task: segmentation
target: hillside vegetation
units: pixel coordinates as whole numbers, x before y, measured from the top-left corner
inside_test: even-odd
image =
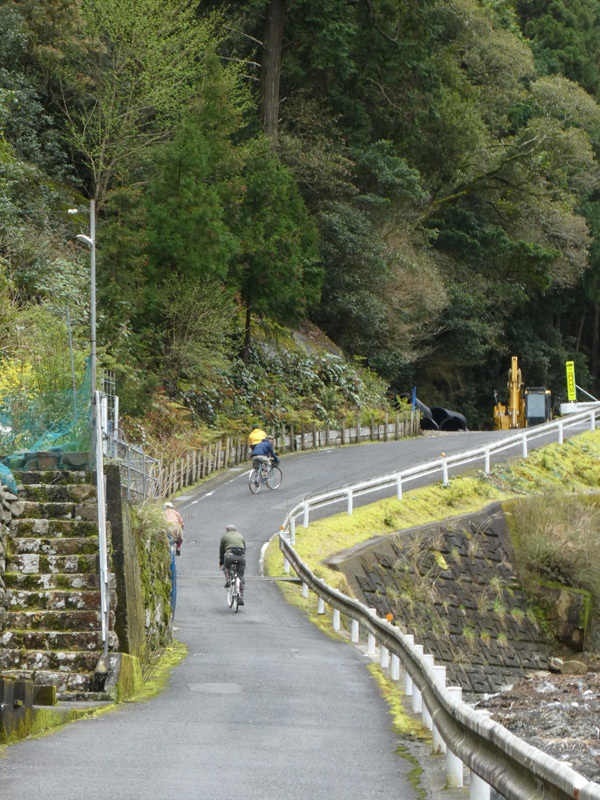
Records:
[[[80,380],[89,348],[89,249],[75,237],[90,232],[90,201],[94,202],[100,368],[114,371],[122,410],[149,442],[284,418],[324,420],[350,406],[381,408],[415,385],[423,402],[462,410],[472,428],[490,424],[493,390],[503,388],[511,354],[518,355],[528,385],[547,385],[562,399],[565,359],[575,360],[579,384],[598,394],[600,325],[598,148],[600,140],[599,0],[525,2],[350,0],[205,0],[2,0],[0,15],[0,413],[12,394],[69,389],[71,377],[66,315],[72,329],[76,375]],[[292,338],[293,330],[328,344],[318,352]]]

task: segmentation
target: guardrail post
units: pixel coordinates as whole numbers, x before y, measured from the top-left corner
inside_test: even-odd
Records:
[[[432,718],[428,708],[427,709],[426,703],[422,702],[422,725],[425,730],[432,730],[433,724]],[[434,664],[434,656],[431,654],[424,654],[423,657],[428,666],[433,668]]]
[[[380,665],[382,669],[387,669],[389,666],[389,650],[385,646],[381,645],[380,648]]]
[[[448,475],[448,467],[446,458],[445,453],[441,453],[442,469],[442,478],[443,486],[448,486],[449,482]]]
[[[525,433],[523,433],[522,440],[522,457],[526,459],[528,455],[528,451],[527,438]]]
[[[374,655],[376,647],[376,642],[374,634],[369,632],[367,638],[367,655]],[[369,610],[372,615],[376,616],[377,612],[375,607],[370,607]]]
[[[490,471],[490,453],[489,448],[486,448],[484,452],[484,473],[489,475]]]
[[[351,639],[352,643],[359,643],[359,621],[352,619],[351,622]]]
[[[396,654],[392,653],[391,658],[391,665],[390,669],[391,675],[391,679],[395,681],[399,681],[400,677],[400,659]]]
[[[402,483],[402,479],[401,475],[397,475],[397,498],[402,501],[403,493]]]
[[[447,749],[445,742],[441,736],[435,724],[432,725],[432,754],[445,754]],[[443,689],[446,685],[446,666],[442,665],[434,665],[433,670],[436,681]]]
[[[353,496],[352,489],[350,488],[347,493],[347,514],[352,516],[353,512]]]
[[[318,599],[318,603],[317,614],[321,615],[325,613],[325,606],[324,599],[320,597]]]
[[[421,713],[422,709],[422,695],[420,690],[413,681],[412,688],[412,709],[415,714]],[[416,652],[422,655],[423,653],[423,645],[414,645],[413,648]]]
[[[490,786],[479,776],[475,772],[471,771],[470,780],[470,800],[490,800]]]
[[[407,697],[411,697],[413,693],[413,684],[412,679],[407,670],[405,668],[405,694]],[[414,646],[414,635],[410,634],[404,634],[403,637],[406,643],[411,646]]]
[[[289,574],[290,572],[290,563],[288,559],[284,556],[284,570],[285,574]]]
[[[302,583],[302,597],[306,599],[308,598],[309,593],[309,589],[308,584],[304,583]]]
[[[470,800],[490,800],[491,788],[489,784],[472,770],[471,769],[470,778]],[[487,710],[483,710],[479,712],[489,718],[491,716],[491,712]]]
[[[595,412],[593,409],[590,413],[590,430],[593,432],[595,429]]]
[[[289,521],[290,545],[294,545],[295,543],[295,518],[291,517]]]
[[[563,421],[559,421],[558,426],[558,444],[563,444],[564,440],[564,426],[562,422]]]
[[[340,628],[340,611],[337,609],[333,609],[332,622],[332,627],[335,632],[339,632]]]
[[[446,754],[446,780],[448,788],[461,788],[464,784],[464,775],[463,764],[460,758],[447,749]],[[447,687],[447,692],[452,693],[460,702],[462,699],[462,687],[458,686]]]
[[[374,655],[376,648],[376,642],[375,637],[372,633],[368,633],[367,640],[367,655]]]
[[[310,508],[308,503],[304,501],[303,512],[303,526],[304,528],[308,528],[309,524],[309,516]]]

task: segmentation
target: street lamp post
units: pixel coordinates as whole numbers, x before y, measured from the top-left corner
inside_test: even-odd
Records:
[[[90,200],[90,235],[79,234],[76,238],[85,243],[90,247],[91,255],[90,278],[90,343],[91,361],[90,365],[91,371],[91,392],[93,398],[96,390],[96,269],[95,246],[95,200]]]
[[[97,504],[98,511],[99,560],[101,604],[101,616],[103,653],[96,667],[96,675],[106,675],[108,664],[107,658],[110,617],[110,597],[109,588],[108,549],[106,534],[106,519],[102,430],[100,412],[101,407],[100,394],[96,389],[96,274],[95,251],[95,201],[90,200],[90,235],[78,234],[77,239],[89,245],[91,254],[90,287],[90,352],[92,415],[93,432],[92,437],[92,447],[96,469]]]

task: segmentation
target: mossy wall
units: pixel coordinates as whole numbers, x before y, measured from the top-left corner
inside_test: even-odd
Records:
[[[22,502],[4,486],[0,484],[0,631],[2,630],[4,622],[5,600],[5,577],[6,563],[8,556],[8,528],[13,518],[17,517],[21,515],[24,507]]]
[[[171,614],[170,604],[171,586],[169,542],[165,533],[157,536],[154,532],[134,526],[134,509],[122,493],[119,466],[110,465],[105,468],[107,488],[107,517],[111,526],[112,552],[112,564],[116,579],[118,600],[116,612],[116,631],[119,637],[121,651],[137,657],[143,664],[150,659],[153,651],[161,649],[170,642],[172,637],[170,624]]]
[[[121,651],[143,659],[146,647],[145,630],[145,620],[138,553],[132,522],[132,513],[129,503],[122,495],[119,466],[109,465],[105,466],[106,484],[107,519],[111,523],[112,565],[116,580],[117,599],[115,629],[118,636]]]
[[[169,644],[172,638],[171,617],[171,566],[170,545],[166,530],[158,534],[143,530],[138,532],[137,537],[138,556],[140,567],[142,597],[145,611],[145,630],[146,644],[150,651],[159,650]]]

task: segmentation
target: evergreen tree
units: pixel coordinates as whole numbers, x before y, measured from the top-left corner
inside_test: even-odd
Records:
[[[318,233],[299,192],[292,174],[278,159],[269,142],[263,137],[247,144],[244,171],[244,193],[235,224],[235,229],[241,248],[231,268],[231,283],[239,292],[245,311],[244,359],[248,354],[252,316],[267,317],[282,324],[292,325],[306,316],[319,300],[322,276],[318,254]]]

